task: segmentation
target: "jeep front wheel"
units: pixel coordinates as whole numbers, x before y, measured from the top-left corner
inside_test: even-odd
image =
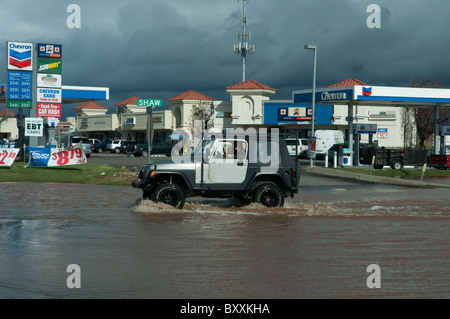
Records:
[[[179,209],[183,208],[185,201],[185,196],[183,191],[178,185],[171,183],[163,183],[156,188],[152,194],[152,200],[155,202],[159,202],[167,204]]]
[[[267,207],[280,207],[284,206],[285,195],[279,188],[279,187],[274,184],[265,184],[260,187],[256,191],[253,198],[255,202],[260,203]]]

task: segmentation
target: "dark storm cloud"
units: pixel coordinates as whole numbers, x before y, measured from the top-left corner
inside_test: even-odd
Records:
[[[167,99],[189,89],[195,89],[216,99],[229,99],[224,87],[240,82],[242,78],[240,57],[233,53],[233,44],[237,43],[243,1],[225,0],[141,0],[127,1],[117,0],[101,1],[3,0],[0,15],[0,44],[10,40],[62,42],[64,53],[64,85],[106,86],[110,88],[110,99],[115,103],[132,95]],[[246,78],[259,81],[278,89],[274,98],[290,99],[292,90],[310,87],[312,78],[312,52],[303,48],[304,44],[318,44],[317,76],[318,86],[325,86],[352,77],[374,85],[407,86],[410,79],[419,79],[425,76],[438,79],[449,85],[450,48],[449,23],[450,2],[445,0],[420,1],[414,0],[280,0],[250,0],[247,7],[248,26],[256,52],[247,58]],[[65,10],[70,3],[77,3],[81,9],[81,29],[69,29],[65,23],[69,13]],[[369,4],[378,4],[381,9],[381,29],[370,29],[365,22],[371,13],[366,11]],[[0,82],[5,83],[5,49],[0,51]]]

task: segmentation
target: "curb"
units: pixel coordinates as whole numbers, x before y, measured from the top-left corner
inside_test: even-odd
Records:
[[[406,180],[398,178],[394,178],[369,175],[365,174],[361,174],[350,172],[346,172],[338,170],[331,169],[318,167],[305,167],[303,170],[304,173],[311,175],[317,175],[340,178],[344,178],[363,181],[377,183],[394,185],[410,187],[425,188],[450,188],[450,185],[426,182],[422,182],[413,180]]]

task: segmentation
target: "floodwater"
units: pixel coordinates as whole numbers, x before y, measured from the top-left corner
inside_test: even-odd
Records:
[[[41,183],[0,183],[2,198],[0,213],[0,298],[258,298],[450,298],[450,189],[419,189],[351,182],[334,179],[303,177],[300,192],[294,199],[288,199],[285,208],[270,209],[254,204],[242,208],[232,200],[204,200],[197,198],[187,202],[183,210],[175,210],[163,205],[140,199],[141,192],[131,187]],[[79,266],[79,288],[68,288],[67,280],[73,273],[66,268],[74,263]],[[379,265],[378,282],[381,288],[368,288],[367,281],[372,272],[367,271],[368,265]]]

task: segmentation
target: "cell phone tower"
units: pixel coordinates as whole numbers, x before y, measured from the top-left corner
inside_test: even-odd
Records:
[[[235,54],[241,55],[242,67],[242,81],[245,82],[245,75],[246,57],[248,53],[254,54],[254,44],[250,45],[248,41],[251,41],[251,33],[247,33],[246,29],[247,25],[246,5],[250,0],[242,0],[243,4],[243,12],[241,21],[242,33],[238,32],[238,44],[234,44],[234,50]]]

